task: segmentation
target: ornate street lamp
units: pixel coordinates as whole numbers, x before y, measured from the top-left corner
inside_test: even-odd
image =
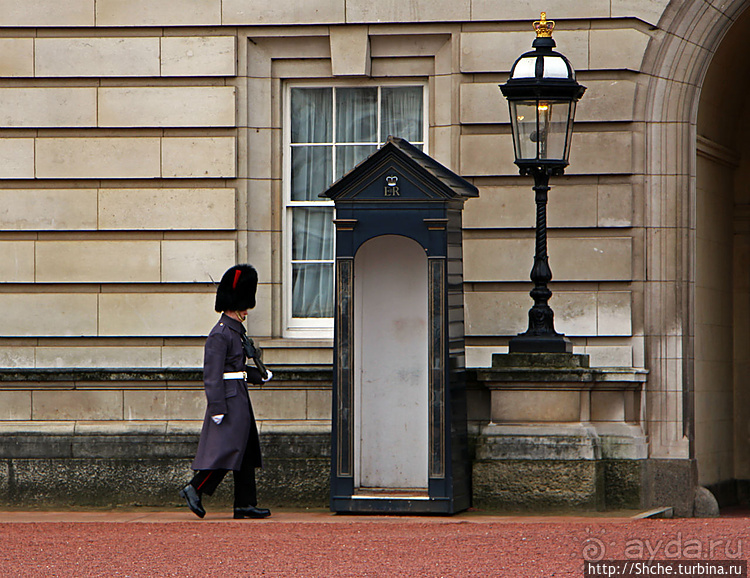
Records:
[[[515,160],[521,175],[533,175],[536,204],[536,251],[530,277],[535,287],[529,292],[535,303],[529,312],[528,330],[510,340],[510,353],[553,353],[572,352],[572,343],[554,330],[554,314],[548,303],[552,293],[546,285],[552,278],[547,255],[546,209],[550,175],[562,175],[568,162],[576,103],[586,89],[576,81],[574,71],[567,58],[553,50],[556,45],[552,37],[555,22],[546,20],[546,13],[541,12],[541,20],[533,23],[537,36],[532,45],[535,50],[522,54],[512,66],[509,79],[500,89],[509,102],[510,115],[514,146]]]

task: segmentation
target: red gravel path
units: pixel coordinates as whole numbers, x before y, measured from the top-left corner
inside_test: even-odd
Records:
[[[159,577],[254,576],[283,577],[516,577],[583,576],[583,557],[611,559],[654,558],[748,559],[750,555],[750,518],[736,517],[714,519],[642,520],[594,518],[541,518],[462,516],[446,518],[320,516],[275,516],[264,521],[192,520],[187,513],[178,516],[186,521],[26,521],[18,513],[12,522],[0,522],[0,577]]]

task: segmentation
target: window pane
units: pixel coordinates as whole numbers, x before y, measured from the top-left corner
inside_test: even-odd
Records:
[[[336,115],[337,127],[336,132],[337,142],[377,142],[377,88],[339,88],[336,92]]]
[[[388,136],[394,136],[403,138],[410,142],[423,142],[423,87],[413,87],[383,87],[381,95],[381,139],[384,143]]]
[[[310,208],[306,207],[294,207],[292,211],[293,230],[292,255],[292,260],[333,260],[333,207]]]
[[[292,278],[292,315],[296,318],[332,318],[334,313],[333,292],[333,264],[293,264]]]
[[[339,178],[356,166],[360,162],[377,150],[376,145],[366,146],[356,146],[351,145],[347,146],[339,146],[336,150],[336,174],[335,179]]]
[[[334,315],[334,284],[335,230],[333,223],[334,207],[319,197],[331,184],[377,150],[379,141],[384,141],[389,134],[407,139],[420,149],[424,148],[424,86],[375,87],[371,86],[312,88],[293,86],[290,90],[290,118],[287,175],[288,198],[286,226],[290,227],[290,245],[286,249],[286,271],[291,273],[291,287],[291,327],[325,327]]]
[[[323,143],[332,142],[332,88],[292,88],[291,93],[291,143]]]
[[[321,201],[318,195],[326,190],[332,182],[332,146],[324,146],[306,147],[293,147],[291,153],[291,200],[296,201]]]

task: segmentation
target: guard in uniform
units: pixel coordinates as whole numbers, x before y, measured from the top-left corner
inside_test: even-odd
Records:
[[[248,309],[254,308],[258,277],[256,271],[251,265],[236,265],[228,270],[223,276],[217,290],[215,310],[223,314],[207,337],[204,353],[204,386],[207,399],[207,407],[196,456],[192,466],[195,474],[191,481],[179,492],[193,512],[202,518],[206,515],[201,499],[203,494],[211,496],[229,470],[233,470],[234,484],[234,518],[264,518],[270,515],[270,510],[257,507],[255,469],[262,466],[259,437],[247,387],[247,382],[258,384],[271,378],[270,371],[263,375],[259,369],[246,365],[247,340],[244,324]]]

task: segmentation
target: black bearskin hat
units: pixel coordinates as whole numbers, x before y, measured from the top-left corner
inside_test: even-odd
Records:
[[[255,297],[258,280],[258,274],[251,265],[241,264],[232,267],[225,272],[217,288],[215,307],[216,312],[233,311],[241,311],[254,308],[256,303]]]

